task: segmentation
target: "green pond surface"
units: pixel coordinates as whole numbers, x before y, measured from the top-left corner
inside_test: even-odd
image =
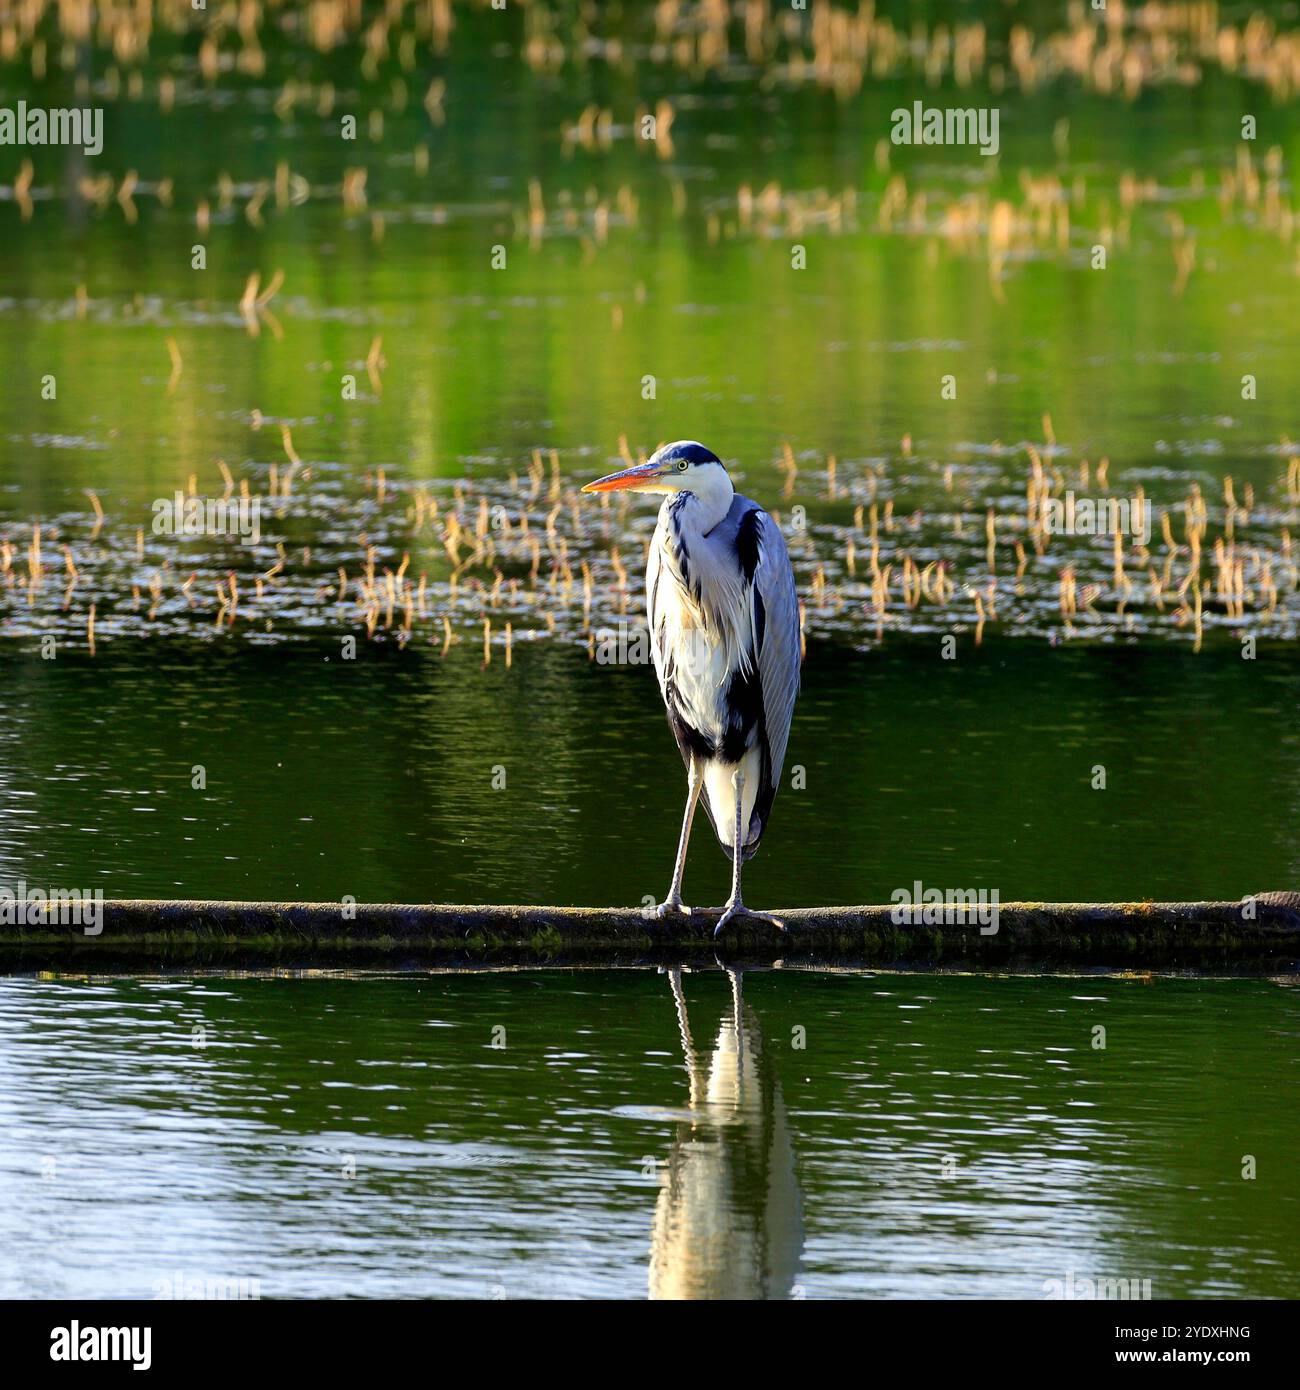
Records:
[[[1105,1278],[1157,1297],[1297,1297],[1300,1202],[1294,1183],[1299,1016],[1294,982],[938,977],[793,972],[745,973],[739,1033],[732,991],[722,971],[685,974],[679,1016],[669,975],[632,970],[343,978],[0,980],[0,1295],[141,1297],[212,1280],[264,1296],[629,1297],[1043,1297]]]
[[[859,85],[830,82],[808,35],[837,5],[806,15],[735,6],[727,59],[680,56],[722,7],[457,5],[449,41],[430,43],[431,6],[336,7],[265,9],[259,72],[237,27],[179,4],[133,57],[127,29],[68,42],[53,10],[0,51],[0,100],[104,106],[104,152],[0,147],[0,882],[131,897],[636,905],[666,892],[686,785],[649,666],[593,659],[599,634],[637,625],[652,501],[602,506],[575,488],[666,439],[700,438],[784,527],[805,609],[805,682],[770,830],[744,881],[754,907],[883,902],[904,886],[997,890],[1002,901],[1224,900],[1300,886],[1300,521],[1296,125],[1290,86],[1196,25],[1245,25],[1250,5],[1207,10],[1130,97],[1050,71],[1081,5],[880,4]],[[256,1280],[264,1296],[1041,1296],[1052,1279],[1150,1279],[1152,1296],[1300,1296],[1294,982],[930,977],[776,971],[746,975],[739,1030],[725,973],[687,974],[688,1052],[666,974],[540,971],[350,978],[0,979],[0,1295],[151,1297],[158,1280]],[[1053,494],[1153,503],[1149,548],[1102,533],[1035,539],[1027,501],[1036,479]],[[1000,109],[1001,152],[888,145],[892,109],[915,101]],[[155,507],[179,490],[217,500],[229,486],[264,503],[258,539],[154,533]],[[730,869],[700,817],[684,886],[688,902],[722,903]],[[987,59],[957,83],[948,36],[987,21]],[[1009,57],[1016,25],[1035,33],[1042,80],[1023,78]],[[635,139],[639,113],[671,113],[669,140]],[[410,43],[356,29],[400,10]],[[212,75],[198,57],[207,24],[222,23]],[[1144,72],[1151,48],[1112,6]]]
[[[127,643],[90,658],[11,656],[0,722],[0,883],[100,889],[110,897],[633,905],[667,891],[686,783],[650,667],[591,663],[580,649],[538,646],[482,670],[477,655],[368,647],[351,663],[326,646],[156,648],[145,662]],[[1300,884],[1300,734],[1294,718],[1300,656],[1290,645],[1261,650],[1258,660],[1178,646],[1060,648],[996,640],[952,663],[919,638],[862,655],[825,646],[811,655],[788,749],[789,772],[761,849],[746,871],[747,898],[757,908],[881,902],[918,880],[928,886],[997,890],[1001,901],[1229,900]],[[730,868],[705,819],[697,821],[686,879],[687,900],[710,906],[726,901]]]

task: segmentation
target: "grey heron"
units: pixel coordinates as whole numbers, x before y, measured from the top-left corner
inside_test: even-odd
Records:
[[[632,491],[664,495],[647,561],[646,596],[652,658],[671,727],[687,770],[688,792],[671,889],[656,911],[661,918],[690,913],[682,904],[681,889],[694,812],[701,796],[722,848],[732,860],[732,891],[714,935],[738,915],[762,916],[746,909],[741,894],[742,864],[758,850],[779,784],[800,677],[801,650],[797,596],[786,544],[777,523],[755,502],[737,493],[722,461],[697,441],[680,441],[663,446],[647,461],[586,484],[584,492]]]

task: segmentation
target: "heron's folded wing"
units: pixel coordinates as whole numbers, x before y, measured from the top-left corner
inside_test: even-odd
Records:
[[[795,701],[799,690],[801,661],[798,601],[785,541],[774,519],[760,510],[757,524],[758,560],[753,577],[755,620],[755,647],[763,699],[764,715],[773,786],[779,785]]]

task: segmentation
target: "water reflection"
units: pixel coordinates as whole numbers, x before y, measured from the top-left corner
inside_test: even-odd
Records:
[[[648,1291],[652,1299],[779,1299],[791,1296],[803,1248],[801,1204],[781,1084],[765,1054],[758,1016],[743,1000],[741,971],[727,970],[732,989],[731,1010],[722,1015],[711,1053],[696,1052],[679,969],[668,971],[689,1082],[689,1117],[678,1122],[667,1159],[661,1167],[661,1184],[653,1221]]]
[[[1300,1082],[1300,994],[1254,980],[995,977],[787,970],[745,972],[744,987],[713,970],[665,981],[652,971],[526,971],[135,979],[0,979],[0,1297],[149,1298],[159,1278],[258,1279],[263,1297],[510,1298],[1042,1297],[1049,1279],[1151,1278],[1154,1297],[1297,1297],[1300,1202],[1293,1178],[1300,1120],[1284,1099]],[[1098,1022],[1108,1029],[1104,1051],[1090,1043]],[[1242,1180],[1244,1153],[1255,1157],[1256,1178]]]

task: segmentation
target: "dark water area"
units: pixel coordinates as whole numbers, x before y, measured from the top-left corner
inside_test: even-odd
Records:
[[[650,668],[589,662],[581,649],[539,647],[483,669],[475,654],[366,649],[350,663],[330,648],[194,648],[158,645],[145,663],[127,649],[50,662],[12,659],[0,723],[0,882],[102,888],[107,897],[218,898],[634,905],[665,892],[686,784]],[[822,645],[811,650],[772,827],[747,875],[754,903],[785,906],[888,901],[894,889],[914,884],[997,889],[1002,900],[1231,899],[1300,882],[1296,825],[1300,746],[1293,704],[1300,666],[1291,647],[1263,648],[1258,659],[1178,648],[1056,648],[995,641],[945,661],[938,638],[860,655]],[[725,901],[729,865],[703,822],[692,846],[686,888],[701,904]]]
[[[1298,1016],[1294,986],[1262,981],[962,978],[792,972],[745,973],[739,1023],[729,979],[719,970],[682,976],[679,1014],[670,976],[646,970],[354,977],[349,979],[0,980],[0,1295],[151,1297],[180,1283],[224,1281],[264,1297],[1051,1297],[1071,1279],[1149,1280],[1151,1297],[1296,1297],[1300,1202],[1293,1185]]]

